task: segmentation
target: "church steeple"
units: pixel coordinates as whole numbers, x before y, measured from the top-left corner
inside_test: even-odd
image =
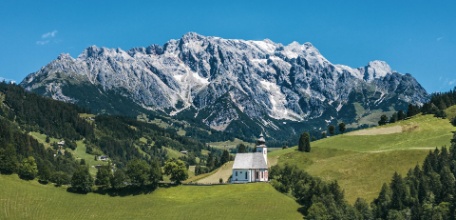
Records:
[[[263,134],[264,133],[261,133],[257,141],[256,152],[259,152],[263,154],[266,164],[268,163],[267,156],[267,146],[265,144],[265,140]]]
[[[261,133],[257,141],[257,144],[260,145],[264,145],[265,144],[265,140],[263,134],[264,133]]]

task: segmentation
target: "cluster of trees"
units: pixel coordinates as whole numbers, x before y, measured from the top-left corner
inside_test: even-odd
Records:
[[[456,210],[456,133],[453,138],[450,150],[445,147],[430,152],[423,163],[421,167],[417,165],[414,169],[410,169],[404,178],[399,173],[394,173],[390,185],[384,184],[378,196],[372,203],[372,214],[375,218],[388,219],[454,219],[454,214]]]
[[[143,123],[131,118],[110,116],[98,116],[93,120],[88,120],[78,116],[83,110],[73,105],[38,96],[28,92],[16,85],[0,83],[0,174],[7,174],[17,173],[22,179],[31,180],[37,178],[42,182],[52,182],[58,185],[72,184],[71,190],[78,192],[88,192],[94,189],[94,184],[102,188],[113,189],[149,186],[154,186],[161,177],[161,167],[173,162],[173,167],[186,168],[178,172],[174,169],[166,169],[173,180],[179,182],[188,176],[185,163],[180,160],[165,161],[169,158],[165,147],[174,148],[178,150],[187,150],[193,158],[186,158],[186,162],[194,161],[205,145],[197,140],[187,137],[178,135],[176,129],[164,129],[153,124]],[[68,149],[61,155],[56,144],[50,142],[50,137],[65,140],[65,148],[74,150],[77,146],[75,141],[83,139],[87,147],[87,152],[94,154],[107,154],[116,165],[115,173],[111,173],[111,166],[101,167],[94,180],[89,174],[88,168],[83,161],[77,162]],[[29,135],[29,131],[36,131],[46,135],[46,141],[55,148],[48,148]],[[143,167],[136,170],[142,170],[142,175],[135,173],[133,167]]]
[[[31,131],[35,131],[49,135],[56,138],[67,138],[73,140],[77,140],[83,138],[90,138],[94,137],[94,129],[92,125],[85,120],[79,117],[79,113],[83,112],[84,110],[74,105],[53,100],[49,98],[45,98],[35,94],[27,92],[22,88],[16,85],[8,84],[1,82],[0,85],[0,92],[5,96],[3,101],[9,108],[0,108],[0,114],[9,120],[17,122],[24,130]]]
[[[49,181],[58,184],[62,182],[67,183],[70,177],[78,165],[69,151],[64,155],[55,155],[55,151],[49,148],[47,149],[39,142],[19,129],[16,124],[13,123],[0,116],[0,174],[10,174],[17,173],[21,179],[30,180],[37,178],[41,181],[47,182]]]
[[[389,119],[386,115],[382,115],[378,123],[380,125],[384,125],[388,123],[393,123],[397,121],[404,120],[409,117],[416,115],[420,113],[427,114],[433,114],[437,117],[446,118],[447,116],[445,112],[445,109],[451,106],[456,105],[456,88],[448,92],[440,93],[435,93],[431,95],[430,101],[424,104],[421,107],[416,105],[409,104],[406,112],[400,110],[397,112],[393,113]],[[456,118],[451,119],[452,124],[456,126]]]
[[[159,158],[162,164],[168,159],[166,151],[162,147],[167,147],[175,149],[179,151],[185,150],[196,157],[201,157],[201,151],[206,146],[201,142],[192,138],[178,135],[176,129],[170,128],[162,128],[157,125],[138,121],[136,119],[124,117],[100,115],[95,117],[95,123],[99,132],[97,138],[91,141],[94,146],[98,146],[100,150],[120,164],[125,164],[130,160],[136,158],[141,158],[146,159],[140,150],[154,157]],[[141,138],[145,138],[146,142],[140,141]],[[90,150],[94,150],[92,147]]]
[[[427,114],[433,114],[437,116],[435,117],[442,117],[442,118],[446,117],[446,115],[444,111],[445,109],[451,106],[456,105],[456,86],[454,89],[449,91],[449,92],[440,93],[436,93],[432,94],[431,99],[428,103],[424,104],[421,109],[420,109],[422,113]]]
[[[278,165],[271,167],[270,174],[271,184],[279,191],[286,194],[291,194],[302,207],[298,210],[309,219],[367,219],[365,210],[368,205],[364,200],[358,200],[354,207],[349,205],[344,198],[344,194],[336,181],[329,183],[327,183],[318,178],[312,176],[296,167],[286,164],[282,166]]]
[[[328,128],[328,132],[324,131],[321,134],[321,138],[326,138],[328,134],[332,136],[336,134],[336,127],[333,125],[329,125]],[[346,130],[346,126],[344,122],[342,122],[338,124],[338,127],[339,131],[341,134],[345,132]]]
[[[431,95],[431,100],[421,106],[409,104],[407,110],[407,114],[401,110],[397,112],[393,113],[389,121],[387,115],[382,115],[378,124],[383,125],[389,123],[394,123],[394,122],[406,119],[407,117],[411,117],[420,113],[427,114],[432,114],[440,118],[446,118],[447,116],[445,112],[445,109],[451,106],[456,105],[456,88],[448,92],[440,93],[435,93]],[[453,125],[456,125],[456,118],[451,119]]]
[[[219,151],[211,147],[207,147],[211,150],[210,151],[205,161],[201,160],[200,164],[197,164],[195,168],[195,175],[197,175],[210,172],[221,166],[229,161],[234,160],[228,150]]]
[[[133,159],[128,162],[125,168],[113,168],[110,164],[98,168],[95,180],[92,178],[86,165],[80,165],[71,177],[71,188],[68,190],[79,193],[87,193],[96,189],[107,190],[113,193],[120,192],[124,190],[143,189],[154,190],[163,179],[162,172],[159,160],[151,160],[147,161],[142,159]],[[171,180],[177,184],[188,178],[187,168],[184,162],[178,159],[173,158],[166,161],[164,167],[164,174],[169,175]]]
[[[410,115],[406,114],[404,111],[400,110],[398,112],[394,112],[390,118],[388,118],[385,114],[381,115],[380,119],[378,122],[378,123],[380,126],[384,125],[388,123],[394,123],[398,121],[404,120],[408,117],[410,117],[418,113],[413,113],[412,115],[412,111],[408,111],[410,112]],[[412,105],[408,105],[412,108],[414,108],[414,106]]]

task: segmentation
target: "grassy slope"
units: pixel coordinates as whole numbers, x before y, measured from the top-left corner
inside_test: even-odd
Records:
[[[87,165],[88,163],[89,167],[89,170],[92,176],[96,176],[97,169],[94,167],[97,165],[107,165],[107,162],[99,161],[95,161],[95,155],[90,154],[86,153],[86,147],[82,140],[76,142],[77,146],[77,147],[74,151],[68,148],[65,150],[71,152],[72,154],[77,160],[84,159]],[[46,135],[38,133],[39,132],[29,132],[29,134],[41,143],[47,148],[51,147],[49,143],[45,143]],[[61,141],[59,139],[51,138],[50,139],[50,143]]]
[[[243,184],[212,186],[181,186],[169,188],[161,188],[150,194],[120,197],[112,197],[105,195],[93,194],[81,195],[69,193],[63,189],[54,187],[50,185],[41,185],[34,181],[27,182],[19,179],[14,175],[0,175],[0,219],[303,219],[297,211],[299,206],[293,199],[282,194],[273,189],[269,184]]]
[[[253,143],[245,142],[239,139],[235,138],[234,141],[230,141],[214,142],[209,143],[210,146],[215,148],[224,150],[225,149],[230,149],[238,147],[236,146],[242,143],[243,144],[252,148],[254,147],[254,145]]]
[[[449,146],[452,135],[451,131],[455,130],[447,120],[438,119],[429,115],[417,117],[391,125],[386,125],[386,127],[399,125],[403,127],[404,132],[392,134],[356,136],[348,134],[339,135],[311,143],[312,149],[311,153],[299,153],[293,148],[269,153],[270,161],[278,160],[280,164],[288,163],[297,165],[312,174],[327,180],[337,180],[345,191],[346,199],[353,204],[357,197],[362,197],[370,201],[377,196],[383,182],[389,183],[394,172],[397,171],[403,175],[417,164],[421,165],[429,150],[436,147]],[[371,128],[371,133],[375,134],[375,128]]]
[[[456,105],[452,106],[446,109],[445,112],[447,114],[447,118],[450,119],[452,119],[456,117]]]

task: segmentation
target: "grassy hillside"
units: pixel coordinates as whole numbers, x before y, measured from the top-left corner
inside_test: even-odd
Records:
[[[404,176],[408,170],[418,164],[421,165],[429,150],[444,146],[450,147],[451,131],[456,130],[447,120],[436,118],[430,115],[415,117],[411,119],[394,124],[349,133],[328,138],[311,143],[312,149],[311,153],[304,153],[298,152],[293,148],[269,153],[270,161],[276,161],[280,164],[289,163],[304,169],[312,175],[318,176],[326,180],[336,180],[345,191],[346,199],[352,204],[359,196],[371,201],[377,196],[382,184],[391,180],[392,174],[396,171]]]
[[[26,182],[14,175],[8,176],[0,175],[0,219],[302,219],[301,215],[297,210],[299,206],[293,199],[278,192],[268,184],[261,183],[257,184],[245,184],[210,186],[182,186],[167,188],[161,188],[150,194],[120,197],[111,197],[107,195],[92,194],[82,195],[70,193],[61,188],[57,188],[51,185],[42,185],[34,181]]]

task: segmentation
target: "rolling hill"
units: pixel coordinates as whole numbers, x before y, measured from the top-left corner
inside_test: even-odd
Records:
[[[310,143],[313,150],[309,153],[297,152],[296,147],[270,153],[269,157],[273,160],[278,160],[278,164],[294,164],[310,173],[326,180],[336,180],[345,191],[347,201],[353,203],[359,196],[371,202],[378,194],[383,183],[390,183],[392,174],[396,171],[404,176],[408,170],[418,164],[421,165],[429,151],[444,146],[449,147],[452,136],[452,131],[456,131],[456,128],[451,125],[447,119],[441,119],[428,115],[420,115],[404,121],[379,127],[357,131],[331,137]]]

